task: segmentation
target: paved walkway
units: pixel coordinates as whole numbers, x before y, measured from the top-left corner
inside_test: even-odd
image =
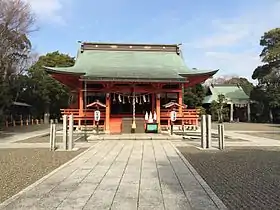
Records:
[[[98,143],[69,164],[51,175],[29,190],[21,193],[3,203],[1,208],[9,210],[13,209],[87,209],[91,210],[116,209],[126,210],[143,209],[170,209],[174,210],[179,209],[185,210],[190,209],[224,209],[225,207],[209,187],[169,141],[103,141]]]
[[[13,133],[13,135],[8,137],[0,138],[0,143],[12,143],[17,141],[21,141],[27,139],[32,138],[43,135],[49,134],[50,130],[48,127],[47,129],[46,129],[35,131],[23,133]]]
[[[280,142],[279,140],[261,137],[254,136],[243,133],[245,132],[239,131],[225,131],[225,137],[231,138],[229,139],[225,139],[225,147],[280,147]],[[179,147],[186,146],[192,146],[199,147],[200,149],[201,142],[200,131],[196,131],[191,135],[187,135],[185,139],[181,139],[178,135],[178,139],[172,139],[173,144]],[[212,137],[212,145],[213,149],[218,148],[218,139]],[[218,134],[217,130],[212,129],[212,134]],[[194,138],[192,139],[187,139],[192,136]]]
[[[228,144],[230,146],[247,146],[252,147],[250,146],[268,147],[278,147],[280,146],[280,142],[279,140],[267,138],[254,136],[241,133],[238,131],[226,131],[225,134],[230,137],[232,138],[244,140],[248,140],[246,141],[240,142],[229,142],[225,144]]]

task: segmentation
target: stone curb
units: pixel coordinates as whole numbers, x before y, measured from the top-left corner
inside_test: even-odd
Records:
[[[189,162],[176,147],[171,141],[171,144],[175,150],[176,152],[183,161],[200,184],[212,200],[217,207],[217,208],[221,210],[225,210],[228,209],[225,205],[218,197],[209,186],[198,173]]]
[[[27,192],[41,183],[68,165],[73,162],[86,153],[94,147],[101,143],[102,142],[99,142],[94,145],[93,145],[86,150],[80,154],[76,156],[70,160],[59,167],[55,169],[51,172],[40,179],[38,180],[34,183],[25,188],[16,194],[4,201],[5,202],[0,203],[0,209],[3,209],[17,199],[23,194]]]

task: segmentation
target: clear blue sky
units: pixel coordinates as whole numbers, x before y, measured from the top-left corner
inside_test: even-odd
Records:
[[[92,0],[24,0],[31,3],[32,7],[38,18],[39,31],[32,34],[33,47],[35,51],[41,54],[57,50],[75,56],[78,46],[77,41],[125,42],[150,43],[183,43],[183,52],[187,66],[202,69],[220,69],[219,75],[234,75],[250,77],[255,67],[260,63],[258,55],[260,51],[259,40],[263,33],[271,28],[278,27],[280,23],[280,0],[173,0],[144,0],[140,1],[124,0],[104,0],[100,1]]]

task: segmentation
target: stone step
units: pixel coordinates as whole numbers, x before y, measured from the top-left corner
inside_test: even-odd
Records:
[[[87,140],[90,142],[91,141],[110,140],[167,140],[182,139],[182,137],[174,136],[159,134],[122,134],[118,135],[93,135],[89,136]]]
[[[122,133],[131,133],[132,122],[132,118],[123,118],[122,121]],[[143,133],[145,132],[144,125],[144,119],[140,118],[137,118],[135,119],[136,127],[135,133]]]

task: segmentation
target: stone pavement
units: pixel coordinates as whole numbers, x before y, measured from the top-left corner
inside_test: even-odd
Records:
[[[185,210],[190,209],[227,209],[224,205],[197,173],[172,144],[170,141],[131,141],[128,140],[124,141],[101,141],[71,162],[55,172],[39,181],[32,186],[4,202],[0,205],[0,209],[5,209],[9,210],[14,209],[85,209],[93,210],[114,209],[128,210],[141,209],[170,209],[174,210],[179,209]]]

